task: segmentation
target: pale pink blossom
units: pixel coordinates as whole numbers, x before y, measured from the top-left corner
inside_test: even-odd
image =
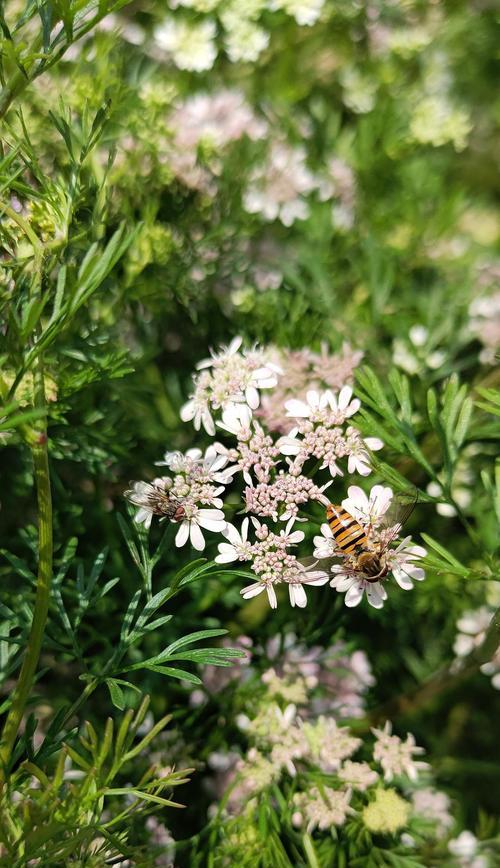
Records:
[[[341,781],[353,789],[363,792],[378,781],[379,777],[378,773],[371,768],[367,762],[354,762],[350,760],[346,760],[337,774]]]
[[[309,208],[306,197],[317,187],[317,181],[313,174],[306,166],[306,151],[301,147],[294,148],[283,142],[273,142],[264,165],[255,167],[250,174],[249,182],[243,197],[243,206],[247,212],[261,214],[263,218],[270,221],[278,219],[286,226],[290,226],[297,220],[306,219],[309,215]]]
[[[256,116],[240,91],[224,89],[211,93],[196,93],[175,107],[168,120],[174,132],[175,146],[181,150],[196,149],[200,142],[208,143],[218,150],[245,136],[254,140],[262,139],[266,135],[267,123]]]
[[[217,533],[223,533],[226,527],[226,521],[222,509],[201,509],[195,506],[186,507],[186,517],[181,523],[175,538],[175,546],[182,547],[189,539],[195,550],[202,551],[205,547],[205,540],[202,531],[202,529]]]
[[[392,781],[394,777],[405,775],[413,781],[417,780],[419,770],[428,769],[428,764],[414,759],[414,757],[424,753],[424,749],[416,745],[414,737],[411,733],[407,734],[406,741],[402,741],[398,736],[392,734],[392,725],[388,720],[383,729],[372,728],[372,731],[376,739],[373,752],[374,760],[380,764],[384,773],[384,780]]]
[[[304,793],[295,793],[293,800],[295,809],[292,818],[293,824],[297,826],[305,825],[308,835],[317,828],[321,831],[328,831],[334,826],[340,826],[344,824],[347,817],[355,813],[349,804],[351,796],[351,790],[336,790],[324,785],[320,789],[314,786]]]

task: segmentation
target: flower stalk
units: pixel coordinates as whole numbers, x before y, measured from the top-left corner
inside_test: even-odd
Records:
[[[38,524],[39,554],[37,584],[34,611],[30,634],[18,682],[15,688],[0,742],[0,785],[4,784],[8,771],[9,762],[33,683],[40,655],[47,617],[53,568],[53,536],[51,488],[48,458],[47,418],[44,411],[28,441],[32,455],[38,506]],[[34,401],[35,407],[45,411],[46,405],[42,358],[39,356],[34,374]]]

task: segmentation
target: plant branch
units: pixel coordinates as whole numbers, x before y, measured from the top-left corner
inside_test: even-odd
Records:
[[[33,683],[40,655],[48,611],[53,565],[53,544],[52,507],[47,438],[47,421],[45,412],[38,424],[34,438],[32,433],[30,445],[33,461],[38,504],[39,540],[39,552],[37,586],[34,611],[30,634],[18,682],[15,688],[0,742],[0,786],[5,781],[9,762]],[[35,407],[45,410],[46,406],[42,360],[40,356],[38,361],[34,380],[35,396]]]
[[[413,714],[439,694],[453,688],[463,680],[478,671],[480,667],[491,660],[500,646],[500,606],[493,615],[483,642],[468,655],[464,659],[459,665],[456,659],[435,673],[430,679],[401,696],[386,703],[373,711],[368,717],[370,723],[375,723],[401,715]]]

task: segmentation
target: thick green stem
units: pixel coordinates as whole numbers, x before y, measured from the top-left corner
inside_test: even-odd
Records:
[[[32,687],[40,655],[48,611],[53,564],[52,509],[50,478],[48,460],[47,433],[46,417],[44,414],[30,443],[33,461],[38,504],[39,544],[38,576],[34,611],[30,634],[18,682],[15,688],[0,742],[0,784],[4,782],[12,752]],[[35,375],[35,406],[45,410],[45,397],[42,362],[39,358]]]

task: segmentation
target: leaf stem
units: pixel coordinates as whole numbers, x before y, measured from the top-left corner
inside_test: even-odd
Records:
[[[443,691],[448,690],[455,686],[465,678],[475,673],[483,665],[491,660],[500,646],[500,606],[495,612],[490,623],[483,642],[459,663],[455,660],[438,671],[425,682],[412,690],[374,710],[369,716],[369,722],[374,723],[400,715],[412,714]]]
[[[34,437],[32,432],[29,444],[31,449],[33,462],[38,504],[38,526],[39,552],[37,585],[34,611],[30,634],[18,682],[15,688],[0,742],[0,787],[5,780],[11,755],[33,683],[40,655],[48,611],[53,567],[53,541],[52,506],[47,437],[47,421],[45,412],[37,424],[37,429]],[[40,356],[34,375],[35,407],[45,410],[45,393],[42,361]]]

